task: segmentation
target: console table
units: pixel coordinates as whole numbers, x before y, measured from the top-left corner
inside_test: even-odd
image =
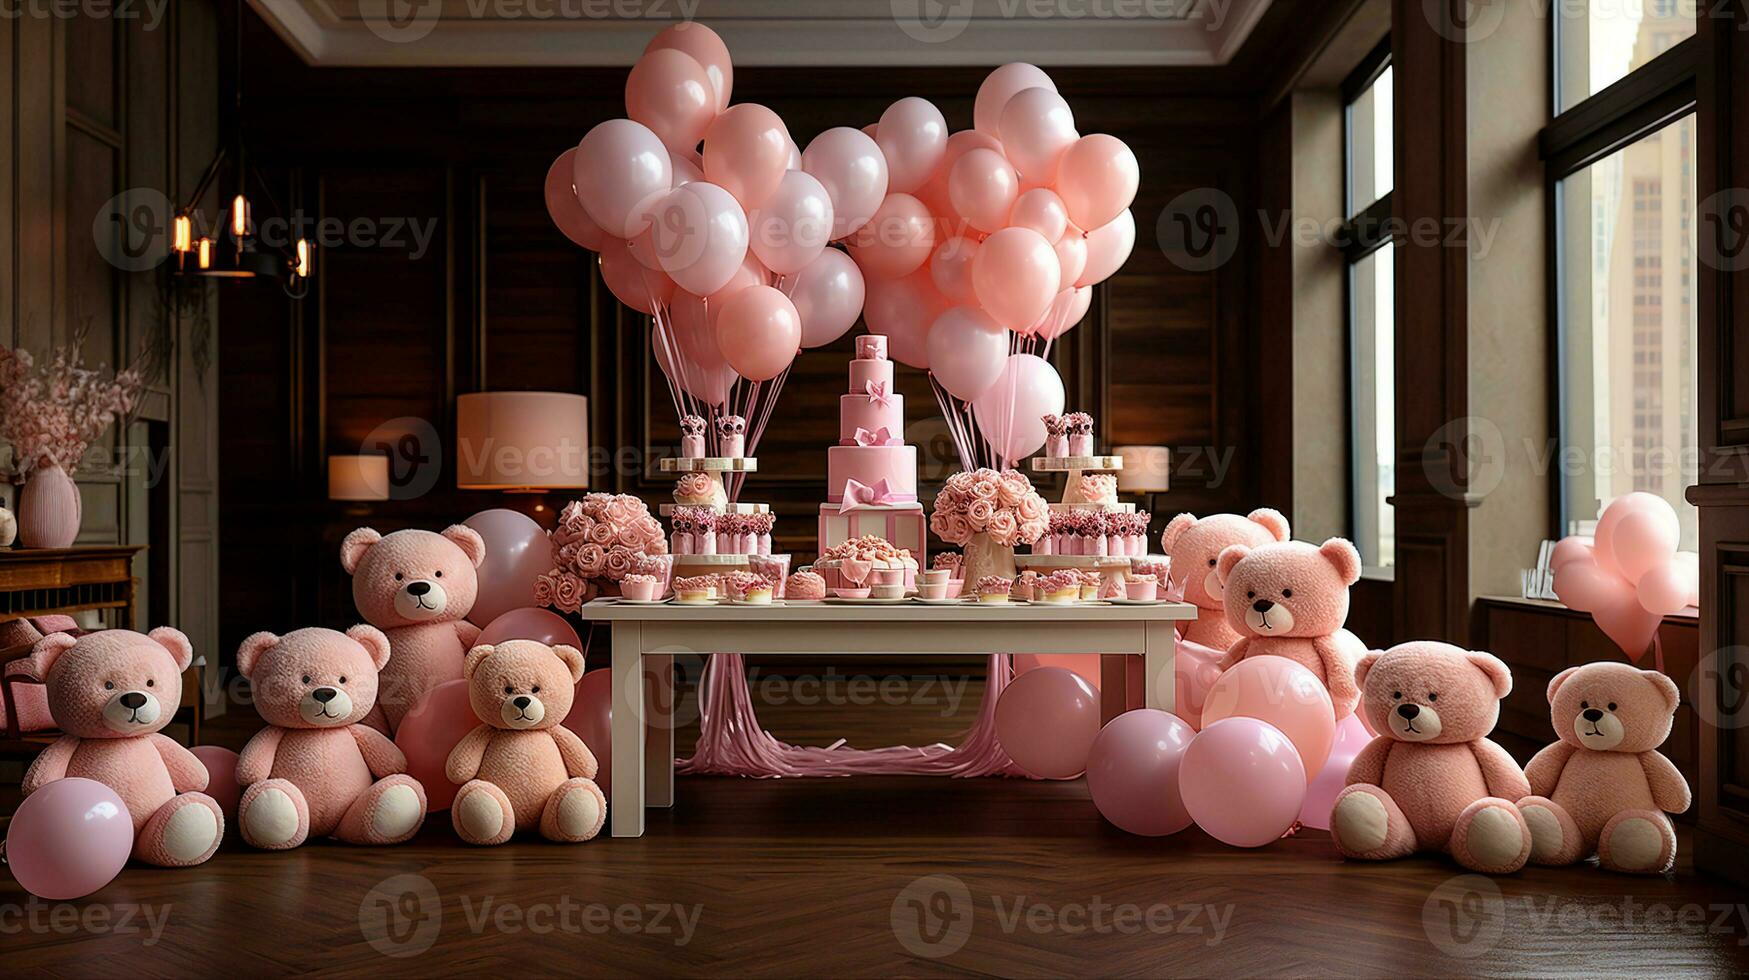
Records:
[[[672,707],[673,659],[676,654],[707,656],[714,651],[832,657],[1010,653],[1103,654],[1102,685],[1108,717],[1124,709],[1129,698],[1123,691],[1129,658],[1141,657],[1143,704],[1165,710],[1173,708],[1175,623],[1196,618],[1196,607],[1188,604],[1052,606],[1041,604],[978,605],[971,603],[936,605],[908,602],[888,605],[815,603],[762,606],[631,604],[607,597],[587,603],[580,612],[586,620],[610,624],[612,648],[612,773],[610,816],[612,837],[638,837],[644,833],[645,807],[673,805],[674,725],[665,715]]]
[[[132,573],[133,558],[146,547],[142,545],[94,545],[52,549],[0,548],[0,621],[94,610],[115,610],[117,628],[134,628],[134,604],[137,582]]]

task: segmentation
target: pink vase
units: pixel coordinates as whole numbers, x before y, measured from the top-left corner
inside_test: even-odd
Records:
[[[64,548],[73,545],[79,531],[82,515],[82,504],[79,490],[70,476],[59,465],[35,469],[27,479],[20,495],[18,520],[20,544],[32,548]]]

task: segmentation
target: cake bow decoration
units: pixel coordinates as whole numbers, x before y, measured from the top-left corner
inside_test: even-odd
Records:
[[[882,478],[870,487],[852,478],[846,481],[839,512],[841,514],[863,507],[893,505],[896,501],[887,480]]]
[[[888,384],[882,381],[871,380],[865,383],[865,391],[870,404],[885,407],[889,406],[891,395]]]
[[[865,428],[858,426],[855,432],[854,438],[856,445],[864,447],[876,447],[900,445],[901,441],[893,436],[888,428],[884,426],[878,428],[872,432]]]

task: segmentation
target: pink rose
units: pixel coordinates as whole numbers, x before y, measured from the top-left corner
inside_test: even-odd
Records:
[[[577,612],[587,599],[588,588],[585,582],[576,576],[568,574],[562,574],[554,586],[553,594],[555,607],[564,612]]]
[[[1048,513],[1048,506],[1042,497],[1036,494],[1028,493],[1019,500],[1017,507],[1019,517],[1024,521],[1031,522],[1047,518]]]
[[[605,554],[605,568],[607,576],[611,579],[616,580],[622,579],[632,566],[633,552],[623,547],[615,546]]]
[[[973,527],[987,527],[996,511],[994,504],[991,500],[980,497],[972,501],[968,507],[966,516]]]
[[[985,477],[981,477],[975,482],[972,488],[972,494],[977,499],[992,501],[996,500],[1000,491],[999,481]]]
[[[988,524],[987,529],[994,540],[1003,545],[1011,545],[1015,543],[1018,532],[1018,524],[1013,513],[1006,510],[1000,510],[993,514]]]
[[[1007,508],[1014,508],[1019,506],[1026,496],[1026,490],[1015,483],[1004,479],[999,486],[998,500],[1001,506]]]
[[[962,545],[969,542],[974,532],[969,520],[964,515],[954,515],[950,518],[949,529],[952,535],[943,535],[944,540],[948,540],[954,543]]]
[[[533,599],[534,605],[544,607],[553,606],[555,599],[554,581],[558,573],[548,571],[535,579]]]
[[[648,512],[640,498],[628,495],[620,495],[611,499],[606,508],[606,515],[609,521],[621,527],[628,527],[635,523],[637,519]]]
[[[615,530],[612,525],[604,522],[599,522],[590,527],[588,534],[589,541],[595,544],[605,546],[613,542],[615,535]]]
[[[592,578],[600,575],[605,567],[607,553],[601,545],[591,543],[583,546],[579,550],[575,565],[577,572],[582,576]]]

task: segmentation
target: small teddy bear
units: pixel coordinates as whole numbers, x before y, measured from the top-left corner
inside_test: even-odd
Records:
[[[1677,684],[1663,673],[1614,662],[1598,662],[1565,669],[1551,680],[1547,694],[1558,740],[1537,753],[1525,769],[1531,793],[1518,801],[1535,839],[1529,860],[1543,865],[1568,865],[1597,854],[1601,868],[1627,873],[1660,874],[1673,868],[1678,843],[1668,814],[1683,813],[1691,803],[1690,788],[1678,770],[1657,748],[1669,737],[1680,694]]]
[[[478,533],[466,525],[452,525],[440,534],[416,529],[400,530],[385,536],[370,528],[355,529],[341,542],[341,564],[352,577],[352,594],[360,616],[369,624],[387,633],[394,655],[382,670],[377,705],[364,722],[391,737],[405,715],[433,688],[444,682],[461,678],[464,657],[480,630],[466,619],[476,599],[478,585],[476,571],[485,558],[486,545]]]
[[[682,435],[679,455],[684,458],[695,458],[705,456],[705,443],[706,419],[694,414],[686,414],[679,419],[679,427]]]
[[[1352,671],[1366,647],[1344,627],[1349,607],[1349,589],[1359,578],[1361,566],[1358,550],[1346,539],[1330,538],[1320,546],[1291,541],[1252,548],[1243,544],[1230,545],[1219,554],[1216,568],[1223,592],[1227,620],[1240,637],[1229,647],[1219,666],[1223,671],[1247,657],[1267,655],[1284,656],[1310,669],[1329,690],[1337,721],[1352,713],[1360,695]]]
[[[361,844],[395,844],[411,838],[422,824],[427,804],[424,788],[409,774],[404,754],[379,731],[359,722],[375,707],[379,673],[390,659],[390,642],[381,630],[361,624],[344,633],[322,628],[298,629],[282,637],[262,631],[245,638],[237,654],[238,671],[251,682],[256,710],[268,724],[247,743],[237,762],[237,783],[245,789],[237,809],[243,840],[255,847],[274,850],[295,848],[312,835]]]
[[[1182,638],[1224,653],[1241,636],[1226,619],[1224,595],[1217,569],[1217,558],[1229,545],[1244,544],[1254,548],[1290,540],[1289,520],[1278,511],[1263,507],[1245,515],[1219,514],[1200,519],[1189,513],[1180,513],[1169,522],[1162,535],[1160,546],[1169,559],[1168,575],[1183,588],[1183,600],[1198,607],[1199,615],[1183,627]]]
[[[181,701],[182,674],[194,660],[190,640],[178,630],[162,626],[145,635],[122,629],[96,631],[76,638],[66,633],[53,633],[36,642],[21,675],[46,684],[49,711],[57,727],[66,733],[41,753],[25,773],[21,788],[25,796],[56,780],[73,776],[96,780],[114,790],[128,808],[135,831],[134,857],[153,866],[182,867],[201,864],[210,858],[222,840],[225,819],[217,802],[203,792],[209,783],[207,769],[192,752],[162,733]]]
[[[717,455],[723,457],[735,458],[744,456],[744,441],[746,426],[745,419],[737,415],[722,415],[715,418],[715,426],[718,444]]]
[[[581,842],[596,836],[605,821],[606,799],[592,779],[599,767],[585,742],[561,724],[571,708],[575,685],[583,674],[583,654],[569,646],[550,646],[533,640],[511,640],[499,644],[477,646],[468,652],[465,669],[471,706],[482,724],[460,740],[446,762],[446,776],[460,786],[451,809],[454,831],[467,843],[490,845],[506,842],[516,831],[538,830],[546,839],[563,842]]]
[[[1498,719],[1499,703],[1511,690],[1511,673],[1504,663],[1488,653],[1469,651],[1437,641],[1413,641],[1364,656],[1355,668],[1356,683],[1365,690],[1361,708],[1378,735],[1354,759],[1332,809],[1331,834],[1338,849],[1347,858],[1385,861],[1421,851],[1446,851],[1466,868],[1485,873],[1510,873],[1521,869],[1532,852],[1532,833],[1525,816],[1514,803],[1528,786],[1524,773],[1506,751],[1487,737]]]

